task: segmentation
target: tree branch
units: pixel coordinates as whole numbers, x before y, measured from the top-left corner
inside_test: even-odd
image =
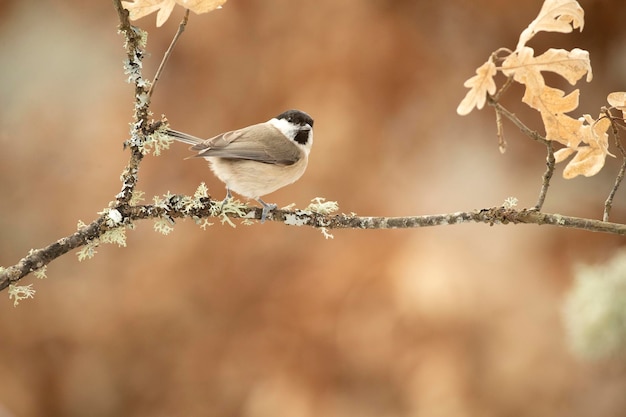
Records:
[[[524,209],[518,210],[501,207],[494,207],[474,211],[432,215],[397,217],[368,217],[341,214],[335,215],[323,214],[295,209],[291,210],[278,209],[271,212],[267,220],[293,225],[330,229],[406,229],[470,223],[499,224],[525,224],[548,225],[566,228],[622,235],[626,235],[626,225],[597,220],[573,217]],[[0,270],[0,291],[36,270],[48,264],[55,259],[100,237],[106,232],[142,220],[167,218],[176,219],[216,218],[227,216],[232,219],[255,219],[260,220],[262,209],[258,207],[242,207],[242,215],[231,213],[214,215],[215,209],[221,206],[221,202],[203,198],[192,210],[178,203],[190,197],[179,195],[172,195],[164,203],[157,205],[122,206],[117,209],[123,217],[119,222],[120,226],[113,227],[107,224],[108,215],[104,215],[70,236],[61,239],[46,247],[33,251],[13,266]]]
[[[14,283],[25,276],[45,266],[55,259],[72,250],[83,246],[92,240],[96,239],[106,231],[111,229],[105,225],[104,217],[101,217],[69,236],[60,239],[44,248],[33,250],[16,264],[8,268],[0,269],[0,290],[7,288],[10,284]]]
[[[371,217],[340,214],[336,215],[315,213],[310,211],[278,209],[272,211],[267,220],[293,225],[332,229],[403,229],[462,224],[463,223],[484,223],[492,226],[496,224],[527,224],[548,225],[621,235],[626,235],[626,225],[550,213],[542,213],[532,209],[515,210],[500,206],[491,208],[471,211],[432,215],[397,217]],[[207,198],[195,209],[175,208],[177,202],[189,197],[173,195],[165,206],[146,205],[132,206],[124,215],[131,221],[168,217],[173,219],[182,218],[202,218],[219,217],[224,215],[212,215],[212,210],[221,205],[221,201],[214,201]],[[258,207],[246,207],[242,209],[243,215],[227,214],[229,218],[260,219],[262,209]]]
[[[139,165],[144,156],[141,150],[145,142],[145,131],[148,127],[149,103],[148,92],[149,82],[144,79],[142,73],[142,61],[144,56],[145,36],[144,32],[130,24],[128,11],[123,8],[120,0],[112,0],[120,20],[119,31],[124,34],[127,57],[124,63],[125,73],[129,75],[128,81],[134,84],[134,95],[135,99],[134,114],[134,122],[131,134],[131,139],[125,142],[124,147],[129,147],[131,152],[130,160],[122,175],[122,190],[116,197],[118,204],[128,204],[138,181]]]

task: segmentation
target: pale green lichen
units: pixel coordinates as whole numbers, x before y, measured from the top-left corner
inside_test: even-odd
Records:
[[[169,204],[169,202],[173,196],[168,190],[167,193],[163,195],[163,198],[162,198],[158,196],[153,196],[153,205],[158,208],[160,208],[164,210],[169,210],[170,208],[168,204]]]
[[[119,228],[112,229],[102,234],[99,239],[103,243],[116,244],[120,247],[126,247],[126,231],[124,227],[117,227]]]
[[[98,238],[93,239],[87,242],[77,253],[78,260],[81,262],[84,260],[93,258],[97,251],[96,249],[100,243],[116,244],[121,247],[126,247],[126,226],[121,226],[107,231]],[[77,229],[80,230],[87,226],[82,220],[79,220],[77,224]],[[127,227],[131,228],[134,226],[130,225]],[[107,219],[107,224],[109,224],[109,219]]]
[[[138,44],[139,48],[145,48],[147,44],[148,36],[148,32],[145,31],[135,26],[130,26],[131,30],[132,30],[136,33],[135,34],[139,35]],[[128,40],[125,36],[124,49],[126,49],[126,51],[129,47]],[[123,30],[118,30],[117,34],[124,34]]]
[[[518,199],[514,197],[509,197],[504,201],[503,206],[504,208],[508,209],[512,209],[517,206],[518,203]]]
[[[143,201],[144,199],[145,192],[138,190],[134,189],[129,204],[132,205],[136,205]]]
[[[167,217],[160,217],[162,218],[155,219],[154,226],[154,230],[164,235],[168,235],[174,230],[173,225],[173,220]]]
[[[194,199],[199,200],[202,198],[207,198],[208,196],[208,188],[204,182],[201,182],[199,186],[197,188],[194,194]]]
[[[123,60],[124,74],[128,75],[127,82],[134,84],[137,80],[141,78],[141,71],[142,65],[141,61],[135,60],[131,60],[127,58]]]
[[[206,230],[206,228],[212,226],[214,223],[208,221],[208,219],[200,219],[203,221],[196,221],[197,224],[204,230]]]
[[[47,273],[47,265],[45,265],[40,268],[33,271],[34,276],[38,279],[43,279],[47,278],[46,271]]]
[[[14,300],[13,306],[16,308],[20,301],[29,298],[33,298],[36,291],[32,287],[33,283],[25,286],[18,286],[11,283],[8,288],[8,292],[9,298]]]
[[[203,181],[198,187],[195,192],[193,197],[183,196],[180,201],[176,208],[181,210],[185,213],[188,214],[194,210],[201,209],[204,205],[202,199],[208,197],[208,189],[205,183]]]
[[[298,226],[302,226],[310,223],[312,214],[314,213],[324,215],[331,214],[338,211],[339,207],[336,201],[325,201],[325,198],[317,197],[312,199],[310,204],[303,210],[298,210],[293,214],[286,214],[284,223],[287,225]],[[319,228],[325,239],[334,239],[334,236],[328,232],[328,229],[323,222]]]
[[[574,351],[584,357],[593,358],[599,358],[620,352],[626,353],[626,252],[620,252],[604,265],[592,266],[579,266],[576,271],[574,285],[567,297],[564,308],[564,319],[570,344]]]
[[[321,227],[320,230],[325,238],[326,239],[334,239],[334,235],[333,235],[327,231],[329,230],[325,227]]]
[[[148,105],[150,100],[150,96],[145,92],[143,92],[138,95],[137,96],[137,105],[141,107]],[[150,86],[150,82],[142,78],[138,80],[137,81],[136,85],[141,88]],[[157,155],[158,156],[159,155],[155,153],[155,155]]]
[[[147,155],[151,153],[155,156],[159,156],[163,150],[167,150],[174,141],[170,136],[165,133],[165,124],[164,127],[145,137],[145,140],[142,142],[137,144],[138,149],[143,155]]]
[[[88,243],[81,249],[77,252],[77,254],[79,262],[82,262],[84,260],[93,258],[94,256],[97,252],[95,248],[98,246],[98,242],[94,240]]]
[[[139,41],[138,43],[141,48],[145,48],[147,44],[148,38],[148,32],[134,26],[131,26],[135,33],[139,34]]]
[[[233,214],[237,217],[244,218],[246,214],[247,205],[238,200],[232,198],[227,200],[222,204],[220,210],[220,205],[214,206],[211,211],[213,214],[214,210],[213,209],[217,209],[217,213],[219,213],[221,224],[228,223],[231,227],[235,228],[236,226],[232,221],[228,215],[229,214]]]
[[[98,246],[99,241],[96,239],[89,242],[82,248],[78,250],[77,254],[79,262],[81,262],[86,259],[90,259],[98,252],[94,249]],[[88,226],[82,220],[78,220],[77,225],[77,229],[80,230]]]
[[[233,228],[237,228],[236,227],[235,223],[225,214],[223,212],[220,216],[220,221],[223,226],[226,222],[227,223]]]
[[[338,211],[339,207],[337,201],[325,201],[325,198],[317,197],[312,199],[310,204],[303,211],[309,211],[314,213],[321,214],[325,215],[334,213],[334,212]]]

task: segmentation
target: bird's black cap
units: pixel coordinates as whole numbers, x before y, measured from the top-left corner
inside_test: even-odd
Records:
[[[278,119],[284,119],[294,124],[302,126],[309,124],[312,128],[314,123],[312,118],[306,113],[299,110],[291,109],[293,110],[288,110],[275,117]]]

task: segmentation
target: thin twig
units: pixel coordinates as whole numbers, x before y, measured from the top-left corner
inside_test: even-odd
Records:
[[[504,136],[502,120],[502,115],[498,107],[494,106],[496,113],[496,117],[497,133],[499,149],[501,153],[505,153],[507,144]],[[497,103],[499,99],[513,83],[513,77],[510,75],[500,89],[489,99],[496,103]],[[494,53],[494,56],[501,51],[499,50]]]
[[[500,97],[505,93],[512,84],[514,80],[513,76],[509,76],[505,82],[499,90],[494,94],[493,99],[494,101],[498,102]]]
[[[550,183],[552,177],[554,172],[555,166],[555,162],[554,151],[551,140],[546,145],[547,150],[546,165],[546,170],[542,178],[542,185],[539,197],[537,202],[533,209],[537,211],[540,211],[544,203]]]
[[[606,200],[604,206],[603,221],[607,222],[609,218],[609,214],[612,207],[613,200],[620,185],[626,173],[626,150],[621,143],[619,135],[618,126],[611,114],[609,109],[603,108],[603,112],[611,123],[614,138],[616,146],[622,157],[622,163],[613,187]]]
[[[504,154],[506,152],[506,148],[507,144],[504,135],[502,119],[501,113],[496,109],[495,108],[496,120],[497,133],[498,141],[498,145],[500,153]]]
[[[181,36],[185,29],[188,21],[190,10],[186,8],[185,14],[171,43],[169,47],[165,53],[163,58],[158,68],[148,93],[148,97],[150,100],[155,87],[166,64],[180,36]]]
[[[527,136],[536,141],[545,145],[551,142],[535,131],[527,127],[516,115],[512,113],[495,100],[492,96],[487,96],[487,103],[493,107],[512,122]]]

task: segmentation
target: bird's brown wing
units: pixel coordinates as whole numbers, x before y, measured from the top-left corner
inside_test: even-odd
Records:
[[[274,127],[265,123],[261,123],[241,129],[224,133],[192,146],[191,150],[198,151],[197,157],[216,157],[232,159],[253,160],[259,162],[286,165],[290,165],[298,161],[301,156],[299,148],[291,141],[285,137]]]

